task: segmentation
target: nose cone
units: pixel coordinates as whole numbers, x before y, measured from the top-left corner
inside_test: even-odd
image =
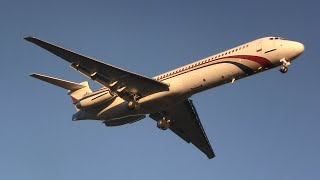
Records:
[[[295,52],[295,58],[302,54],[303,53],[305,48],[303,44],[299,42],[294,42],[293,44],[293,48]]]
[[[296,50],[299,55],[303,53],[305,48],[303,44],[298,42],[296,42],[295,47]]]

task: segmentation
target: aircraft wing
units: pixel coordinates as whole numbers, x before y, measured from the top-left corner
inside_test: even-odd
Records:
[[[172,131],[188,143],[192,143],[200,150],[207,155],[207,157],[210,159],[216,156],[215,155],[205,133],[195,108],[191,100],[185,100],[185,101],[163,112],[158,113],[150,114],[150,117],[156,121],[164,117],[173,121],[169,128]]]
[[[140,97],[144,97],[157,92],[165,91],[169,90],[168,85],[156,80],[131,72],[113,66],[85,56],[57,46],[36,38],[34,37],[27,37],[24,39],[35,44],[71,63],[71,67],[79,71],[83,74],[87,76],[97,82],[113,90],[118,94],[117,91],[121,90],[121,91],[125,90],[131,95],[137,95]],[[115,86],[113,88],[110,86]]]

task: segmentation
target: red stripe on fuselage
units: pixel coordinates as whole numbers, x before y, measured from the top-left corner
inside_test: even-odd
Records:
[[[75,104],[79,101],[77,99],[71,96],[71,97],[73,104]]]
[[[253,61],[263,66],[264,67],[274,67],[274,65],[267,59],[263,57],[250,55],[236,55],[232,56],[229,56],[221,58],[219,59],[232,58],[239,58]]]
[[[219,62],[220,60],[227,59],[233,59],[231,58],[238,59],[243,59],[252,61],[259,64],[265,68],[270,68],[275,67],[269,60],[263,57],[251,55],[236,55],[232,56],[227,56],[215,59],[212,57],[205,58],[200,61],[194,62],[194,63],[184,67],[180,67],[180,70],[177,70],[171,71],[163,75],[155,77],[156,80],[158,80],[162,81],[168,79],[169,79],[178,75],[183,74],[187,72],[202,68],[203,67],[209,66],[212,64],[217,64],[214,62]],[[181,72],[181,69],[185,69],[183,70]]]

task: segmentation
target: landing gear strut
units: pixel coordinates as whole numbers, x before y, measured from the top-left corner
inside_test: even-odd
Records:
[[[138,102],[140,97],[138,94],[133,94],[129,96],[126,97],[128,98],[124,98],[127,100],[128,104],[128,108],[131,110],[138,110],[140,107],[140,103]]]
[[[140,108],[140,104],[136,101],[134,100],[132,100],[128,102],[128,108],[134,110],[138,110]]]
[[[159,129],[166,130],[171,126],[169,125],[173,122],[172,121],[165,118],[161,119],[157,121],[157,126]]]
[[[290,62],[285,59],[287,58],[284,58],[279,61],[283,64],[280,66],[280,70],[279,71],[283,73],[286,73],[288,71],[288,67],[290,64]]]

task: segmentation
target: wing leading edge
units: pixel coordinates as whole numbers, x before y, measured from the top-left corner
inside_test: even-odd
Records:
[[[170,130],[172,131],[188,143],[192,143],[200,150],[210,159],[216,156],[215,155],[209,141],[203,128],[199,118],[196,110],[191,100],[185,100],[185,101],[163,112],[159,113],[150,114],[150,117],[155,120],[158,120],[164,117],[169,119],[173,121],[173,125],[170,125]]]
[[[71,63],[71,67],[79,71],[83,74],[95,81],[109,88],[110,88],[110,85],[118,85],[115,90],[123,88],[131,94],[140,95],[138,96],[144,97],[154,93],[164,91],[168,91],[169,89],[168,85],[153,79],[131,72],[124,70],[119,68],[96,60],[71,51],[57,46],[31,36],[23,38],[24,39],[37,45],[58,56],[70,63]]]

